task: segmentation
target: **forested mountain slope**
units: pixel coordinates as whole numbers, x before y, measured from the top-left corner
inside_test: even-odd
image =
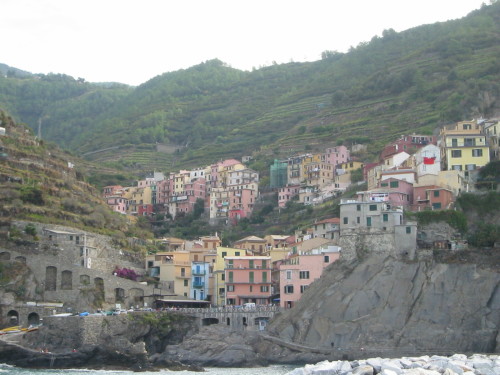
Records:
[[[94,84],[60,74],[26,76],[13,71],[0,79],[0,106],[36,130],[41,122],[42,137],[91,159],[134,170],[156,169],[166,171],[186,166],[203,165],[221,158],[251,154],[266,161],[298,151],[319,149],[326,144],[367,143],[370,157],[378,152],[382,144],[400,134],[414,131],[429,133],[441,124],[482,116],[494,116],[499,110],[500,78],[500,4],[496,2],[471,13],[463,19],[421,26],[398,33],[392,30],[385,30],[383,34],[344,53],[326,51],[318,62],[275,65],[248,72],[236,70],[215,59],[190,68],[160,75],[136,88],[118,84]]]

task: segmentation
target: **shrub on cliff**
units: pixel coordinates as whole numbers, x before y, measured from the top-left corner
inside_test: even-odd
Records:
[[[114,274],[119,277],[128,279],[134,281],[136,281],[139,275],[137,275],[137,274],[134,270],[126,268],[122,268],[116,267],[113,273]]]

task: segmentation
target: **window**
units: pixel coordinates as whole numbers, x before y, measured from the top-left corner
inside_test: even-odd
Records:
[[[249,282],[252,283],[254,282],[254,272],[249,272]]]
[[[284,293],[287,294],[292,294],[293,292],[293,285],[287,285],[285,286],[284,287]]]
[[[269,292],[269,286],[261,286],[260,289],[261,292]]]
[[[287,280],[291,280],[292,278],[292,272],[291,270],[287,270],[286,273],[286,278]]]
[[[253,269],[254,267],[254,260],[249,260],[249,268]]]
[[[475,138],[465,138],[464,141],[464,146],[469,147],[475,146],[476,145]]]
[[[262,282],[265,283],[267,282],[267,272],[263,272],[262,275]]]
[[[228,274],[229,281],[227,282],[233,282],[233,273],[231,270]]]
[[[407,226],[406,228],[406,232],[407,234],[411,234],[411,227]]]
[[[185,276],[186,275],[185,268],[181,268],[181,277]]]
[[[344,217],[343,220],[343,224],[348,224],[348,217]]]
[[[232,260],[228,260],[227,268],[234,268],[234,260],[230,259]]]
[[[388,222],[388,214],[385,214],[384,212],[383,217],[383,222]]]
[[[267,261],[266,260],[262,260],[262,268],[265,269],[267,268]]]
[[[369,205],[369,211],[377,211],[377,205]]]
[[[235,256],[240,256],[240,252],[238,250],[236,253],[235,251]]]
[[[357,220],[357,224],[360,224],[360,217],[357,217],[356,220]]]
[[[300,288],[300,293],[304,293],[304,292],[308,287],[308,285],[301,285]]]
[[[460,150],[451,150],[451,157],[454,158],[460,158],[462,155],[462,151]]]
[[[457,170],[461,171],[462,169],[462,165],[452,165],[452,170]]]
[[[388,183],[381,183],[381,187],[388,187]]]
[[[367,226],[370,227],[371,227],[372,223],[372,219],[371,217],[367,217]]]
[[[359,203],[357,206],[357,211],[361,211],[361,206]]]
[[[309,271],[300,271],[299,274],[299,279],[309,279]]]
[[[227,252],[222,252],[222,258],[226,257],[227,256]]]
[[[441,203],[437,202],[438,203],[433,203],[432,206],[433,209],[441,209]]]
[[[458,139],[454,138],[452,140],[452,147],[458,147]]]
[[[224,281],[225,281],[225,274],[222,274],[221,276],[221,280]]]
[[[188,280],[186,280],[188,279],[184,280],[184,286],[187,287],[188,285]]]
[[[439,197],[440,195],[440,191],[438,190],[434,190],[433,192],[433,196],[435,197]]]
[[[475,157],[482,157],[483,155],[482,149],[473,149],[472,152],[472,156]]]
[[[399,181],[390,181],[390,187],[393,188],[398,188],[399,186]]]
[[[329,263],[330,261],[330,259],[328,255],[325,255],[324,258],[324,263]]]
[[[235,286],[233,285],[227,285],[227,291],[230,292],[234,292],[235,290]]]

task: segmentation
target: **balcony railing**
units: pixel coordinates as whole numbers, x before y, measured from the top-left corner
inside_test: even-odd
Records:
[[[206,271],[204,270],[193,270],[192,273],[193,276],[202,276],[206,275]]]
[[[192,284],[193,288],[200,289],[205,287],[205,283],[203,282],[195,282]]]

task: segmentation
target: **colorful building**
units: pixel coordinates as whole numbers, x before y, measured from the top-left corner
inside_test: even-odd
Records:
[[[300,188],[300,184],[295,184],[297,185],[287,185],[278,189],[278,206],[281,208],[285,207],[287,202],[291,200],[296,196],[299,194]]]
[[[226,305],[242,305],[246,303],[254,303],[257,305],[266,305],[270,303],[271,291],[271,258],[263,256],[237,256],[235,257],[225,257],[225,269]]]
[[[279,266],[280,280],[280,306],[286,308],[290,308],[294,306],[311,283],[320,278],[323,272],[326,267],[340,258],[340,248],[336,246],[328,246],[295,255],[284,261]]]
[[[226,304],[226,291],[225,282],[226,278],[225,271],[225,258],[229,256],[230,257],[244,256],[248,255],[246,251],[247,250],[235,248],[221,247],[217,247],[217,252],[215,264],[213,269],[214,279],[214,288],[211,293],[213,297],[213,303],[218,306],[222,306]]]
[[[441,130],[442,144],[442,158],[445,164],[445,169],[450,170],[454,170],[473,171],[487,164],[490,160],[490,152],[486,137],[481,126],[474,121],[467,121],[463,122],[459,122],[450,129],[444,128]]]

